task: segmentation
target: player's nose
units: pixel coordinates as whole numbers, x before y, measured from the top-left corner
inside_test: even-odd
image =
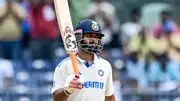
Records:
[[[88,43],[93,44],[98,44],[98,42],[94,39],[92,39],[88,41],[90,42]]]

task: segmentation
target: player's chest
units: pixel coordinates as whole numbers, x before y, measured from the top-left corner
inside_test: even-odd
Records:
[[[97,82],[95,81],[100,82],[106,83],[108,75],[108,71],[99,65],[93,65],[89,67],[88,67],[81,65],[79,69],[80,76],[81,75],[82,75],[84,79],[85,83],[86,81],[89,82],[87,81]]]

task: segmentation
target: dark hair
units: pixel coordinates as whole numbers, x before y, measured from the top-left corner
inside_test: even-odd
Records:
[[[133,8],[131,11],[131,15],[135,14],[140,15],[140,9],[136,8]]]
[[[161,10],[161,15],[166,15],[170,16],[171,15],[171,11],[169,10],[163,10],[162,12]]]

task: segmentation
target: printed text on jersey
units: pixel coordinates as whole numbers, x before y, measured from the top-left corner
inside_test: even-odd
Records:
[[[104,85],[104,83],[103,82],[91,81],[86,81],[88,82],[84,82],[83,87],[84,88],[98,88],[103,89]]]

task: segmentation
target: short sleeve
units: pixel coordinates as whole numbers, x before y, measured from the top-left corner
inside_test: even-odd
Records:
[[[110,64],[109,65],[109,72],[106,86],[105,96],[110,96],[114,94],[113,82],[112,73],[112,68]]]
[[[66,77],[65,76],[67,71],[66,68],[65,64],[60,64],[62,65],[58,65],[55,70],[54,72],[53,81],[53,87],[51,92],[52,94],[57,90],[64,87],[65,79]]]

